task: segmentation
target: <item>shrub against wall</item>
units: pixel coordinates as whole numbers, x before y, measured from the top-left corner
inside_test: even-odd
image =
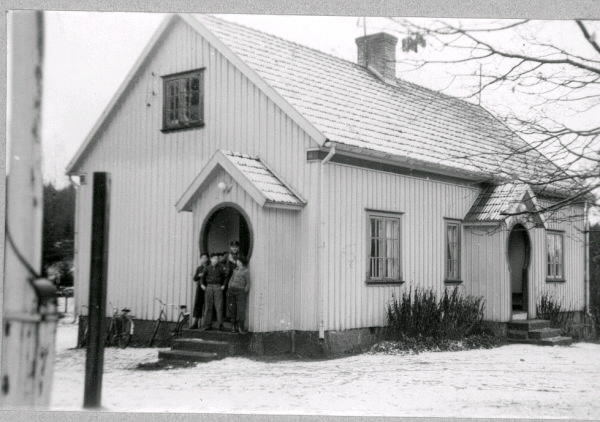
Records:
[[[441,298],[437,298],[434,291],[418,288],[414,292],[412,288],[402,294],[399,298],[393,297],[387,309],[388,331],[391,337],[398,339],[407,338],[460,339],[479,330],[483,319],[484,301],[483,297],[476,297],[468,295],[460,295],[456,287],[450,294],[447,289]]]
[[[590,270],[590,310],[591,316],[595,329],[596,336],[600,337],[600,224],[596,224],[591,227],[589,235],[589,254],[590,262],[589,266]]]
[[[555,298],[549,293],[546,292],[541,295],[536,307],[536,312],[539,318],[549,320],[552,328],[560,328],[562,335],[566,335],[571,334],[571,328],[574,322],[574,313],[571,309],[564,306]]]

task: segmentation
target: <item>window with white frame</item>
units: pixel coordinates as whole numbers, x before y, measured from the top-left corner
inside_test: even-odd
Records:
[[[164,131],[203,126],[204,122],[204,92],[203,69],[169,75],[163,77],[163,129]]]
[[[445,281],[460,281],[461,276],[460,273],[461,248],[460,244],[461,240],[461,226],[460,222],[446,220],[446,226],[445,246],[446,252],[445,277]]]
[[[564,261],[563,238],[563,232],[547,232],[546,238],[547,240],[547,280],[564,280]]]
[[[368,281],[373,282],[382,282],[401,281],[401,252],[400,247],[401,221],[399,215],[372,213],[368,214],[369,233],[368,256]]]

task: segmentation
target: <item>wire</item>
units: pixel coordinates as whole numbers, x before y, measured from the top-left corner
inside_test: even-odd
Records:
[[[17,247],[11,235],[8,227],[6,227],[6,237],[10,246],[20,262],[27,269],[30,274],[32,279],[41,278],[41,275],[36,272],[33,267],[21,253]]]

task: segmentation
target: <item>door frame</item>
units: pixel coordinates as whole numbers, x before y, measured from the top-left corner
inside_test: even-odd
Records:
[[[509,272],[509,277],[508,281],[509,285],[510,309],[511,315],[513,311],[512,282],[511,276],[512,272],[510,256],[510,238],[515,229],[522,231],[524,235],[525,247],[525,257],[522,272],[523,270],[522,279],[522,294],[523,312],[527,312],[528,317],[532,314],[529,306],[530,288],[530,280],[529,273],[531,261],[532,249],[531,245],[532,245],[531,237],[527,228],[524,222],[517,221],[509,228],[506,240],[506,256]],[[517,229],[520,225],[521,229]]]
[[[204,251],[204,241],[209,222],[216,213],[225,208],[233,208],[244,218],[248,229],[249,245],[246,258],[249,259],[252,255],[254,244],[254,235],[252,223],[247,213],[237,204],[233,202],[221,202],[211,208],[204,218],[202,224],[199,235],[198,246],[200,251]]]

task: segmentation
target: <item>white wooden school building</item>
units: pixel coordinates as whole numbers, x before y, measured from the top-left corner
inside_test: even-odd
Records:
[[[374,34],[356,39],[358,63],[347,61],[286,40],[210,16],[174,15],[165,20],[70,163],[66,173],[78,177],[76,224],[76,303],[79,308],[87,303],[89,291],[92,173],[102,171],[111,173],[111,195],[107,300],[120,307],[127,305],[140,320],[154,320],[160,312],[155,297],[167,302],[192,305],[194,284],[191,279],[200,251],[224,251],[231,239],[240,239],[243,252],[249,255],[252,284],[248,305],[247,326],[252,333],[286,332],[311,333],[319,337],[385,325],[385,307],[392,297],[416,285],[442,292],[444,288],[458,286],[466,293],[485,297],[485,319],[502,323],[511,320],[513,309],[522,309],[532,319],[539,296],[548,292],[576,311],[585,308],[583,203],[562,211],[560,215],[530,219],[505,214],[517,210],[531,210],[561,198],[561,188],[545,187],[543,191],[516,181],[511,175],[533,175],[554,165],[534,149],[515,154],[526,143],[482,107],[395,78],[396,38],[388,34]]]

